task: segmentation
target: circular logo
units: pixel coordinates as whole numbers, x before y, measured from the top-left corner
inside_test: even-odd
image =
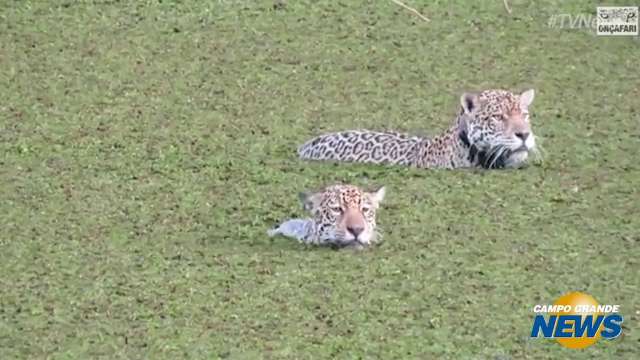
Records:
[[[554,303],[554,305],[569,305],[572,311],[568,312],[562,312],[550,313],[553,315],[580,315],[584,319],[586,316],[591,315],[596,316],[603,313],[591,312],[587,309],[597,308],[598,302],[590,295],[579,292],[572,292],[564,295],[557,299]],[[596,333],[596,337],[587,337],[586,332],[580,337],[575,337],[555,338],[562,346],[573,349],[581,349],[592,345],[598,341],[601,337],[600,333],[603,328],[602,324]]]

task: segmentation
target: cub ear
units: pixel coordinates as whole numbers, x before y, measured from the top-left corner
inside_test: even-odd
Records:
[[[476,94],[472,93],[463,93],[463,94],[460,99],[460,103],[462,108],[464,112],[468,114],[470,113],[477,108],[478,104],[478,97]]]
[[[533,89],[531,89],[524,91],[520,96],[520,107],[523,109],[527,109],[530,105],[534,99],[535,93]]]
[[[305,211],[311,211],[318,200],[318,198],[319,198],[317,193],[305,192],[300,192],[298,195],[299,200],[301,203]]]
[[[386,192],[386,188],[385,186],[381,186],[381,187],[374,191],[370,193],[370,194],[372,198],[375,202],[376,204],[380,203],[384,199]]]

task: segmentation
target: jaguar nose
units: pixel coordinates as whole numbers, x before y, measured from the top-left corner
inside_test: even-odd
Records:
[[[529,132],[517,132],[516,131],[515,136],[519,138],[523,141],[527,141],[526,140],[530,134]]]
[[[364,227],[362,226],[348,226],[347,229],[353,236],[357,239],[360,234],[364,231]]]

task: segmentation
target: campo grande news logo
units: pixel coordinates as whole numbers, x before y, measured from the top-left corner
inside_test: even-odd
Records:
[[[562,346],[573,349],[581,349],[592,345],[602,338],[609,340],[616,338],[621,334],[623,318],[619,313],[620,305],[601,305],[590,295],[579,292],[571,292],[562,296],[555,301],[553,305],[534,305],[533,312],[537,314],[534,318],[531,333],[531,338],[539,338],[556,339]],[[545,319],[544,313],[549,314]]]

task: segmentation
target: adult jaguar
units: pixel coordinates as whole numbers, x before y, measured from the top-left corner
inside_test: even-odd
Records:
[[[534,89],[517,94],[504,90],[486,90],[479,93],[466,93],[461,96],[459,112],[452,126],[440,135],[433,138],[427,138],[392,132],[380,132],[364,130],[352,130],[321,135],[308,141],[297,149],[301,159],[342,161],[413,166],[423,168],[460,168],[479,167],[488,169],[519,167],[526,163],[530,153],[536,154],[538,150],[529,120],[529,108],[534,98]]]

